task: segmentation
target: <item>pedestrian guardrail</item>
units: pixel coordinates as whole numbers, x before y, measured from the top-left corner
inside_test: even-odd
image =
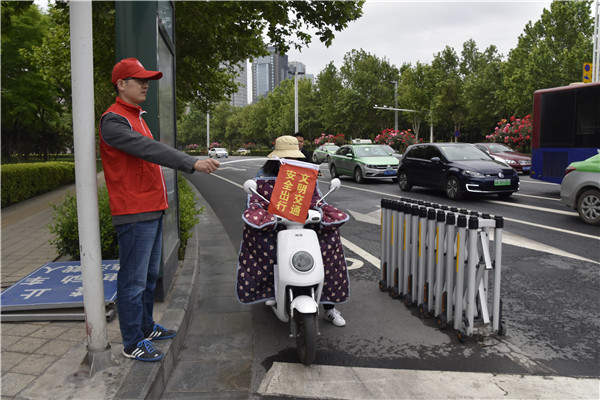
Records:
[[[381,227],[381,272],[379,284],[380,290],[389,293],[393,298],[402,300],[407,307],[416,307],[420,317],[434,317],[440,329],[452,326],[461,342],[475,334],[493,334],[504,335],[506,331],[502,318],[502,302],[500,296],[501,283],[503,218],[443,205],[405,198],[399,200],[381,199],[382,214]],[[490,232],[494,233],[493,248],[490,242]]]

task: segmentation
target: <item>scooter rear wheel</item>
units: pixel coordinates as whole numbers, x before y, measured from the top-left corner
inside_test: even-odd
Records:
[[[297,325],[297,337],[296,335],[297,350],[300,361],[305,365],[311,365],[315,359],[316,353],[316,347],[317,327],[316,314],[306,314],[297,312],[295,317]]]

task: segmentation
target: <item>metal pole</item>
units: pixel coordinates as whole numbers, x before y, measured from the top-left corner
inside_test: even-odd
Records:
[[[296,61],[295,66],[295,129],[295,133],[299,132],[298,103],[298,64]]]
[[[207,133],[206,134],[206,143],[207,151],[208,151],[210,144],[210,115],[211,114],[207,113],[206,126]]]
[[[395,107],[396,108],[395,113],[395,130],[398,131],[398,109],[397,111],[398,105],[397,96],[398,84],[398,80],[394,81],[395,87],[394,91]]]
[[[592,82],[598,82],[600,79],[599,73],[600,69],[600,45],[599,41],[600,29],[600,17],[599,13],[600,9],[600,0],[596,0],[595,5],[595,19],[594,26],[593,49],[593,63]]]
[[[94,105],[92,29],[92,8],[91,1],[69,1],[70,11],[71,71],[72,79],[73,119],[77,208],[85,318],[88,346],[87,362],[90,366],[90,377],[95,372],[110,366],[110,344],[108,344],[102,266],[96,172],[96,154]]]

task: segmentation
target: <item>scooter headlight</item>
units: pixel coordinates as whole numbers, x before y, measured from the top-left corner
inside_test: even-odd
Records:
[[[301,272],[308,272],[313,268],[314,264],[314,260],[311,254],[305,251],[297,251],[292,257],[292,266],[297,270]]]

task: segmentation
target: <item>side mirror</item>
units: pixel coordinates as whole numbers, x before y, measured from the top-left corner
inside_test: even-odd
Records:
[[[245,181],[243,187],[245,192],[250,195],[256,193],[257,187],[257,182],[251,179]]]
[[[341,186],[341,182],[339,178],[335,178],[331,180],[330,185],[330,191],[332,192],[338,190]]]
[[[335,178],[331,180],[330,184],[330,188],[329,191],[316,203],[318,204],[324,200],[327,196],[337,190],[341,187],[341,181],[337,178]]]
[[[437,164],[441,163],[441,159],[438,157],[433,157],[429,160],[432,162],[436,164]]]

